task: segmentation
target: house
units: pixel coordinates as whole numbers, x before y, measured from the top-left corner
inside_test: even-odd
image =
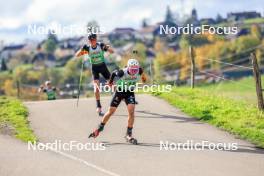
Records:
[[[64,39],[59,42],[58,45],[57,50],[56,48],[55,55],[59,58],[61,58],[69,55],[73,56],[74,55],[76,50],[77,50],[82,46],[78,46],[79,44],[79,40],[81,39],[77,38],[67,38],[69,39]]]
[[[115,53],[111,54],[113,55],[118,54],[116,55],[120,55],[116,57],[116,58],[120,58],[121,59],[119,56],[121,56],[132,51],[134,46],[134,43],[132,42],[130,42],[122,46],[118,47],[115,48]]]
[[[205,24],[207,25],[211,25],[216,24],[216,21],[212,18],[203,18],[201,19],[200,20],[200,24],[204,24],[203,25]]]
[[[172,70],[162,71],[162,76],[164,79],[165,80],[170,82],[172,81],[176,81],[180,79],[180,69],[174,69]]]
[[[5,46],[3,47],[1,52],[0,53],[0,57],[6,60],[7,61],[14,56],[20,53],[24,52],[25,46],[27,45],[23,44],[16,44],[18,45],[13,45]]]
[[[196,9],[192,9],[191,14],[191,16],[186,20],[185,24],[192,24],[194,26],[199,26],[200,25],[200,21],[198,19],[197,10]]]
[[[110,43],[109,38],[109,34],[107,33],[102,34],[98,35],[98,40],[99,42],[108,43],[106,44]]]
[[[259,18],[261,17],[261,14],[257,12],[253,11],[250,11],[246,12],[242,12],[232,13],[232,12],[227,14],[227,20],[230,21],[241,21],[246,19]]]
[[[134,40],[135,38],[135,36],[136,30],[132,28],[116,28],[109,34],[109,38],[112,42],[112,40]]]
[[[34,69],[39,70],[46,68],[52,67],[56,66],[56,58],[53,54],[49,53],[45,53],[41,51],[41,47],[40,44],[37,48],[37,52],[33,57],[31,62],[34,66]]]
[[[148,44],[148,43],[152,43],[154,40],[155,36],[155,32],[158,26],[156,25],[151,25],[144,27],[138,31],[138,34],[136,38],[140,39],[141,40],[145,43]]]
[[[64,66],[70,59],[74,57],[75,53],[87,42],[87,38],[83,36],[81,37],[76,37],[63,39],[58,42],[58,46],[56,50],[54,55],[57,57],[57,66]]]
[[[83,45],[85,41],[84,40],[85,37],[72,37],[74,38],[69,38],[63,39],[59,41],[58,46],[60,49],[64,49],[75,50],[78,48],[78,49]]]

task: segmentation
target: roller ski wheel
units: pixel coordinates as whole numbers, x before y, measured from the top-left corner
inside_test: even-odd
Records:
[[[101,111],[97,113],[99,114],[98,115],[101,117],[105,116],[103,115],[105,114]]]
[[[98,129],[96,130],[90,134],[88,138],[95,138],[100,135],[98,134],[100,133]]]
[[[101,109],[102,108],[97,108],[96,110],[98,114],[100,117],[104,116],[104,114]]]
[[[126,136],[125,137],[126,141],[129,143],[134,144],[132,145],[137,145],[138,144],[137,139],[134,138],[128,135]]]

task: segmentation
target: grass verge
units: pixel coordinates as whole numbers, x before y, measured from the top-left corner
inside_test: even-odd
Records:
[[[199,85],[199,88],[209,91],[217,95],[221,95],[236,100],[245,102],[251,105],[257,105],[257,100],[255,86],[254,78],[252,77],[246,77],[239,80],[237,80],[234,82],[226,81],[222,81],[218,83],[213,84],[209,84]],[[262,76],[262,84],[264,81],[264,76]]]
[[[258,109],[254,106],[250,106],[246,103],[238,101],[222,96],[218,96],[214,94],[207,90],[203,90],[198,88],[194,89],[186,88],[173,88],[172,92],[166,93],[157,93],[153,95],[160,97],[164,99],[174,106],[179,108],[187,114],[200,120],[216,126],[238,136],[243,139],[247,140],[259,147],[264,148],[264,114],[258,111]]]
[[[27,108],[20,101],[13,98],[1,97],[0,98],[0,122],[2,130],[3,131],[9,131],[9,134],[13,134],[16,138],[20,139],[25,142],[29,141],[33,142],[37,140],[36,136],[33,133],[29,126],[29,121],[27,120],[28,112]],[[3,128],[7,128],[5,129],[3,130]]]

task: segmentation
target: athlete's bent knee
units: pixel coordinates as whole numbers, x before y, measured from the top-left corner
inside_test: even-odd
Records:
[[[134,116],[134,109],[131,109],[128,111],[129,115],[130,116]]]

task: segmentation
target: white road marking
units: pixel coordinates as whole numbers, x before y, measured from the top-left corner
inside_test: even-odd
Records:
[[[56,150],[49,148],[47,149],[49,150],[56,153],[61,155],[72,160],[79,162],[87,166],[95,169],[108,175],[113,176],[120,176],[120,175],[115,173],[102,168],[94,164],[88,162],[82,159],[69,154],[65,153],[61,151]]]

